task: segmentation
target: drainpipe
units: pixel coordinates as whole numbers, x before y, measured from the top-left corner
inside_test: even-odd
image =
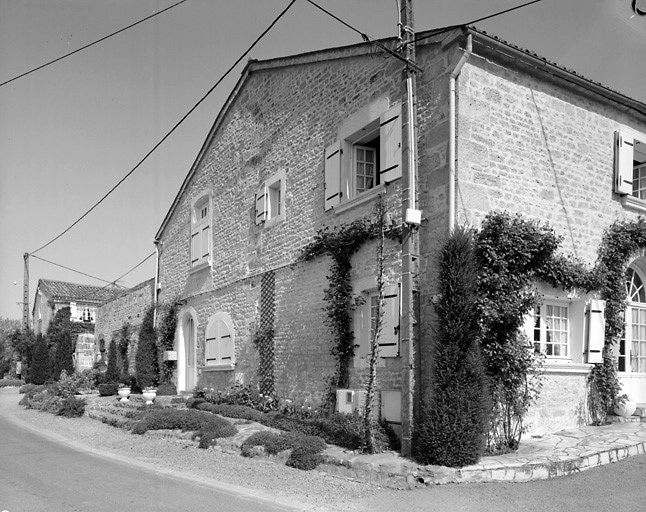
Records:
[[[154,317],[154,321],[153,325],[156,326],[157,312],[158,296],[159,278],[159,270],[160,248],[160,240],[154,240],[155,250],[155,267],[154,286],[153,297]]]
[[[449,203],[449,220],[448,225],[450,234],[455,226],[455,207],[456,201],[455,197],[456,161],[456,105],[456,80],[462,68],[472,53],[472,35],[468,33],[466,45],[466,48],[458,63],[450,76],[449,85],[450,89],[449,94],[449,189],[448,197]]]

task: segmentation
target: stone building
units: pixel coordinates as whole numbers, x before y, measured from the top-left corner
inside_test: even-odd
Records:
[[[331,261],[328,256],[300,262],[300,253],[321,228],[340,226],[372,215],[378,195],[390,209],[393,223],[402,224],[401,108],[403,103],[402,61],[380,54],[368,43],[249,63],[214,124],[157,233],[159,302],[179,302],[177,382],[179,390],[258,382],[259,355],[253,338],[266,329],[273,333],[273,380],[279,396],[319,401],[335,368],[331,334],[323,307]],[[617,219],[635,219],[646,210],[641,176],[646,176],[646,105],[472,27],[418,33],[416,93],[417,177],[417,208],[423,212],[419,230],[419,318],[422,326],[433,318],[437,248],[454,224],[478,225],[489,211],[506,210],[549,222],[564,239],[564,249],[592,265],[605,228]],[[585,379],[590,367],[590,339],[598,341],[602,326],[585,327],[592,296],[552,289],[540,283],[546,311],[532,320],[538,345],[547,355],[545,387],[532,419],[535,432],[568,427],[585,422]],[[386,241],[387,314],[378,377],[382,414],[393,423],[402,421],[400,409],[403,382],[409,369],[402,361],[399,331],[401,246],[397,240]],[[362,389],[368,340],[374,314],[375,274],[375,242],[368,242],[352,258],[352,294],[357,297],[353,327],[357,343],[348,389]],[[626,341],[620,371],[625,387],[639,402],[646,402],[646,341]],[[432,329],[421,329],[415,348],[413,401],[417,404],[427,385],[433,336]],[[640,255],[629,267],[641,284],[646,278],[645,260]],[[637,294],[631,300],[637,312],[646,310]],[[381,41],[393,49],[398,40]],[[640,312],[631,321],[637,326]]]
[[[35,295],[34,304],[32,311],[33,329],[36,334],[46,334],[49,324],[53,319],[57,311],[66,307],[70,307],[70,321],[82,323],[90,327],[94,326],[97,308],[101,303],[114,297],[117,291],[113,288],[102,287],[44,279],[39,279]]]
[[[124,326],[127,331],[129,342],[128,356],[130,369],[134,367],[134,360],[139,330],[147,309],[153,305],[154,277],[141,283],[129,289],[123,290],[114,297],[100,305],[97,310],[95,332],[95,339],[97,344],[102,343],[106,352],[112,339],[118,343]]]

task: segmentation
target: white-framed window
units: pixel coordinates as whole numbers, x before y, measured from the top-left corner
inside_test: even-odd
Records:
[[[641,200],[646,200],[646,136],[632,130],[626,129],[615,132],[615,147],[614,156],[615,178],[615,192],[621,195],[634,197]]]
[[[196,198],[192,203],[191,213],[190,250],[191,266],[194,267],[210,264],[211,258],[211,219],[212,217],[211,192],[205,192]]]
[[[534,344],[535,350],[544,353],[548,358],[561,359],[570,359],[570,319],[569,304],[553,301],[545,300],[541,305],[535,308],[532,317],[532,329],[531,338]]]
[[[646,293],[643,276],[634,267],[629,267],[626,272],[626,285],[627,301],[625,315],[626,326],[624,336],[620,341],[618,359],[618,371],[633,373],[646,373]]]
[[[96,315],[96,308],[91,306],[80,306],[75,302],[70,302],[70,321],[77,322],[94,323]]]
[[[230,368],[235,364],[235,349],[233,329],[233,325],[230,317],[227,313],[219,312],[210,317],[206,330],[205,337],[205,366],[218,366]]]
[[[355,361],[357,367],[366,362],[370,352],[370,344],[376,330],[379,307],[379,296],[377,290],[363,291],[361,299],[354,316],[354,331],[357,344],[355,352]],[[381,334],[378,340],[379,352],[379,358],[389,358],[398,357],[400,350],[400,297],[398,285],[385,286]]]
[[[339,131],[339,139],[325,149],[324,162],[324,206],[326,211],[401,177],[401,138],[402,134],[401,119],[401,104],[382,110],[376,110],[384,107],[383,103],[376,103],[357,113]]]
[[[285,171],[280,171],[264,182],[259,188],[255,196],[255,225],[263,224],[267,227],[285,219],[285,201],[286,175]]]

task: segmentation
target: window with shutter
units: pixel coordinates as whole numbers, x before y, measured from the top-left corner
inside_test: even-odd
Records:
[[[542,304],[535,309],[532,314],[527,317],[525,324],[526,331],[534,345],[534,349],[538,352],[544,353],[548,359],[552,358],[557,359],[570,359],[570,316],[568,303],[557,301],[545,300]]]
[[[195,267],[210,264],[211,254],[211,192],[205,192],[193,201],[191,215],[190,252],[191,267]]]
[[[631,196],[642,200],[646,200],[646,137],[630,130],[615,131],[614,171],[614,191],[618,194],[625,196]]]
[[[375,105],[371,105],[356,114],[348,124],[347,131],[340,130],[340,138],[325,150],[324,180],[325,184],[324,201],[325,210],[329,210],[340,204],[345,203],[387,184],[401,177],[401,138],[402,134],[401,117],[401,105],[396,105],[384,111],[375,112]],[[363,120],[363,125],[358,124],[358,120]]]
[[[230,317],[227,313],[219,312],[211,317],[207,325],[205,340],[205,366],[224,366],[224,369],[230,369],[235,362],[235,349],[233,335],[232,323]]]
[[[274,224],[285,219],[285,198],[286,174],[284,170],[275,174],[261,185],[255,195],[255,224],[258,225],[264,224],[265,227],[269,227]]]

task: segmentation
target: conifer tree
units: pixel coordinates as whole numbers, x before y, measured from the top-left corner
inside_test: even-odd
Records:
[[[136,377],[138,386],[142,388],[158,385],[158,356],[156,338],[156,332],[154,326],[154,307],[151,306],[146,313],[140,329],[136,355],[135,364]]]

